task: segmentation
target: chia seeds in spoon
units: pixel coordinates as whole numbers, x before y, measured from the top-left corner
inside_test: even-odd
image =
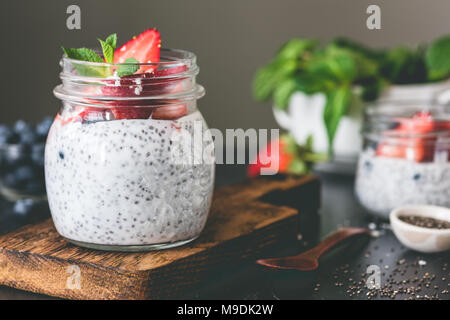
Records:
[[[450,222],[438,219],[427,217],[412,215],[404,215],[399,217],[400,220],[409,224],[420,227],[434,229],[449,229],[450,227]]]

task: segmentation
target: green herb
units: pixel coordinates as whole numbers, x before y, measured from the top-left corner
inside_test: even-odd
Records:
[[[114,50],[116,49],[117,41],[117,34],[115,33],[110,35],[106,38],[105,42],[109,44],[113,49]]]
[[[288,107],[292,94],[299,92],[309,94],[323,93],[326,98],[326,103],[323,116],[331,152],[335,134],[341,119],[346,113],[354,95],[358,95],[363,101],[371,101],[377,99],[382,89],[390,84],[424,83],[441,80],[450,76],[450,35],[435,40],[429,47],[422,46],[412,49],[405,47],[398,47],[388,50],[384,49],[376,50],[345,38],[337,38],[321,48],[316,40],[295,38],[283,45],[272,60],[256,72],[253,83],[253,95],[256,100],[261,101],[274,100],[275,107],[284,110]],[[357,86],[362,90],[351,90]]]
[[[68,48],[62,47],[62,49],[68,58],[76,60],[92,62],[100,63],[104,62],[102,58],[94,51],[90,49],[86,48]],[[109,76],[111,72],[109,68],[104,66],[90,65],[83,63],[72,62],[72,64],[76,69],[80,75],[84,76],[97,77],[105,77]]]
[[[292,39],[281,47],[275,59],[267,65],[259,70],[256,75],[253,84],[253,93],[255,98],[260,101],[264,101],[270,98],[278,84],[285,79],[292,76],[300,66],[302,56],[308,53],[311,49],[315,47],[317,42],[313,40]]]
[[[108,36],[106,40],[104,41],[100,39],[97,40],[100,42],[105,60],[108,63],[113,63],[114,59],[114,51],[116,47],[117,39],[117,35],[115,34],[111,34],[113,35]]]
[[[396,47],[388,52],[384,60],[381,65],[380,70],[381,76],[393,83],[400,84],[423,83],[427,82],[427,72],[425,62],[425,51],[423,47],[412,50],[406,47]]]
[[[283,134],[280,138],[284,143],[285,147],[285,151],[289,154],[293,155],[293,159],[291,161],[289,165],[288,172],[296,174],[305,174],[310,172],[313,168],[316,163],[319,163],[327,160],[328,158],[326,154],[318,153],[313,152],[313,138],[310,134],[303,145],[299,145],[295,140],[290,134]]]
[[[324,110],[323,117],[325,125],[327,131],[329,146],[329,152],[332,153],[333,142],[340,120],[345,113],[349,105],[350,100],[351,96],[351,90],[348,85],[344,85],[327,93],[327,99],[326,104]]]
[[[104,63],[102,62],[110,63],[114,63],[114,53],[117,43],[117,34],[111,34],[104,40],[98,39],[101,45],[104,59],[98,55],[95,51],[87,48],[68,48],[62,47],[63,50],[67,57],[71,59],[76,60],[91,62]],[[103,77],[107,77],[112,75],[112,67],[107,66],[88,65],[84,63],[71,62],[81,76]],[[117,68],[117,73],[120,77],[134,74],[139,68],[137,59],[130,58],[125,61],[125,64],[120,64]]]
[[[431,44],[426,53],[426,64],[428,68],[428,75],[429,79],[433,81],[442,79],[446,77],[450,74],[450,36],[445,36],[436,40]]]
[[[137,64],[140,62],[133,58],[127,58],[124,64],[120,64],[118,68],[117,69],[117,73],[119,77],[121,77],[134,74],[139,69],[139,65]]]

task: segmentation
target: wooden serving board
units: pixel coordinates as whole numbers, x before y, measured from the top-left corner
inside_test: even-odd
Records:
[[[0,284],[48,295],[73,299],[132,299],[173,298],[196,288],[199,284],[207,282],[215,271],[252,263],[259,255],[271,253],[277,246],[295,242],[298,234],[298,216],[316,215],[320,201],[320,185],[316,177],[310,175],[302,177],[260,178],[216,190],[209,219],[201,236],[191,244],[173,249],[141,253],[128,253],[108,252],[86,249],[70,244],[58,235],[50,218],[38,224],[28,225],[0,237]],[[290,200],[288,205],[282,205],[283,197]],[[298,205],[294,205],[292,200],[297,201]]]

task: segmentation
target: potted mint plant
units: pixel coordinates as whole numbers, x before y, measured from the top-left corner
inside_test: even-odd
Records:
[[[414,49],[400,46],[390,49],[372,49],[345,38],[338,38],[323,46],[316,40],[295,38],[283,45],[273,59],[257,71],[253,84],[253,94],[256,100],[261,101],[273,100],[275,118],[279,125],[290,133],[299,145],[304,144],[309,135],[313,135],[313,151],[327,153],[330,159],[351,164],[355,162],[361,147],[361,138],[360,134],[364,106],[372,101],[405,100],[419,100],[428,101],[436,98],[450,89],[448,78],[450,73],[450,36],[445,36],[434,41],[428,46],[422,45]]]

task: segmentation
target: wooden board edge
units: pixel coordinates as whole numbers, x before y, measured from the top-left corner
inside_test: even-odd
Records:
[[[88,263],[81,263],[77,261],[64,260],[53,257],[45,257],[24,252],[11,252],[5,249],[0,249],[0,285],[4,285],[18,289],[51,296],[70,299],[92,299],[96,300],[109,299],[140,299],[144,298],[145,289],[143,285],[148,278],[148,272],[126,273],[110,268]],[[107,276],[108,280],[107,285],[103,285],[103,277],[99,276],[99,271]],[[45,263],[45,272],[41,271]],[[20,270],[13,266],[20,265]]]

